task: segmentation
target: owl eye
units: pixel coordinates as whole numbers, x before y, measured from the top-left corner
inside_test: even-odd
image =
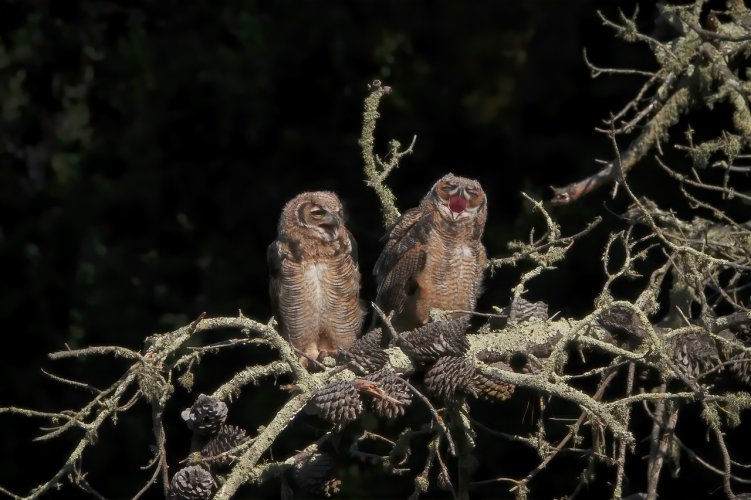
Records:
[[[322,218],[326,211],[320,208],[316,207],[310,211],[312,218],[317,220]]]
[[[449,193],[456,189],[456,185],[452,184],[446,184],[441,188],[443,192]]]
[[[480,192],[478,189],[467,189],[466,192],[473,198],[479,196]]]

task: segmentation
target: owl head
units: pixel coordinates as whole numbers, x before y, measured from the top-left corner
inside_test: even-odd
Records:
[[[449,221],[463,221],[485,215],[487,207],[485,194],[478,181],[454,175],[450,173],[441,178],[436,182],[428,196],[444,218]]]
[[[279,234],[294,234],[327,242],[338,239],[344,224],[343,207],[338,197],[335,193],[327,191],[317,191],[315,192],[305,192],[298,195],[288,202],[283,209],[279,224]]]

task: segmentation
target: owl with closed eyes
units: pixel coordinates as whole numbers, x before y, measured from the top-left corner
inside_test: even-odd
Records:
[[[270,274],[270,297],[282,334],[298,350],[316,360],[320,353],[332,352],[340,347],[346,349],[354,342],[362,326],[364,312],[359,299],[360,281],[355,240],[344,224],[342,203],[334,192],[319,191],[300,193],[284,206],[279,222],[277,239],[268,247],[267,258]],[[307,360],[304,356],[301,361],[307,366]]]
[[[431,309],[472,311],[479,295],[487,261],[486,252],[481,240],[487,216],[487,199],[478,181],[448,174],[438,180],[417,207],[406,211],[387,235],[387,242],[373,270],[378,284],[376,303],[386,312],[393,311],[392,323],[397,330],[412,329],[428,322]],[[455,319],[463,315],[457,314],[451,317]]]

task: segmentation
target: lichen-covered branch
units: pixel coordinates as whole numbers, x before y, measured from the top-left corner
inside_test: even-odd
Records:
[[[249,449],[242,455],[223,485],[213,498],[217,500],[228,499],[244,484],[249,481],[255,481],[259,479],[263,471],[256,467],[263,454],[267,451],[280,433],[284,430],[299,411],[303,408],[310,398],[310,394],[306,392],[298,395],[289,400],[277,413],[273,420],[269,423]]]
[[[221,400],[226,400],[230,401],[238,396],[242,388],[249,384],[257,384],[262,379],[270,376],[277,377],[292,372],[288,362],[278,361],[267,365],[251,366],[239,372],[230,380],[225,383],[214,391],[213,396]]]
[[[563,237],[560,228],[554,221],[541,202],[531,198],[525,193],[521,194],[532,203],[534,208],[542,215],[546,223],[546,230],[542,237],[535,239],[533,229],[530,233],[528,242],[512,241],[508,243],[509,249],[515,252],[510,256],[501,258],[491,258],[488,263],[488,268],[491,275],[499,268],[505,266],[515,266],[521,262],[526,261],[532,262],[536,267],[523,274],[512,291],[514,297],[521,297],[526,291],[524,285],[532,279],[539,276],[543,271],[553,269],[556,263],[563,260],[567,251],[577,239],[583,237],[590,232],[603,220],[598,217],[587,225],[584,229],[574,235]]]
[[[689,111],[706,106],[711,109],[718,100],[726,100],[733,108],[731,119],[740,143],[748,149],[751,139],[751,113],[749,109],[750,86],[747,80],[737,76],[736,72],[748,57],[748,35],[744,23],[749,9],[741,5],[735,6],[726,13],[726,21],[722,22],[716,12],[711,12],[707,22],[712,26],[705,30],[698,23],[703,1],[682,6],[662,5],[660,15],[672,26],[680,28],[673,33],[674,39],[663,42],[640,31],[637,17],[628,17],[622,13],[616,22],[599,13],[603,24],[615,30],[618,36],[628,42],[646,44],[652,51],[658,68],[655,72],[627,68],[618,70],[596,67],[585,58],[595,78],[603,73],[616,74],[643,75],[648,79],[635,97],[619,112],[606,121],[605,134],[630,136],[639,125],[642,129],[637,136],[630,139],[620,159],[608,161],[601,170],[591,176],[563,187],[554,187],[552,202],[557,205],[571,203],[599,187],[616,183],[653,150],[670,138],[670,131]],[[739,153],[722,148],[726,141],[716,140],[712,146],[708,140],[701,149],[705,158],[709,153],[722,151],[731,158]],[[723,47],[718,47],[718,41],[722,41]]]
[[[395,140],[389,141],[389,151],[384,161],[375,152],[375,133],[376,123],[379,116],[378,109],[381,99],[391,91],[390,87],[383,85],[376,79],[369,87],[370,91],[364,102],[362,130],[359,142],[362,152],[366,185],[374,189],[379,198],[385,229],[393,226],[400,215],[394,194],[385,183],[387,177],[399,164],[400,159],[404,156],[412,153],[416,139],[415,135],[407,149],[400,150],[401,144]]]
[[[182,329],[154,337],[143,359],[149,369],[154,370],[153,360],[161,358],[162,364],[155,374],[148,376],[141,361],[132,366],[124,378],[113,386],[114,390],[102,392],[107,397],[95,396],[101,407],[93,421],[85,425],[94,433],[113,412],[122,407],[120,399],[128,387],[138,380],[144,398],[160,397],[154,415],[155,437],[164,446],[161,424],[164,405],[171,392],[168,385],[170,358],[176,355],[181,342],[189,335],[206,335],[215,329],[235,328],[240,334],[257,334],[276,347],[284,361],[275,361],[267,365],[247,368],[215,391],[215,397],[229,400],[243,385],[269,375],[294,374],[293,366],[300,364],[298,359],[272,326],[240,316],[221,318],[204,318]],[[531,321],[510,325],[505,329],[482,334],[469,335],[470,356],[485,356],[489,351],[502,356],[522,352],[537,352],[541,356],[550,355],[564,343],[610,352],[614,358],[625,357],[641,365],[661,368],[661,357],[645,356],[596,338],[606,338],[606,331],[595,322],[599,311],[581,320]],[[621,442],[628,444],[635,439],[617,409],[646,401],[695,401],[699,397],[695,391],[638,394],[603,403],[566,383],[569,378],[556,376],[552,371],[533,374],[516,373],[488,366],[478,360],[477,371],[502,382],[524,387],[574,403]],[[356,376],[348,370],[328,369],[318,374],[304,373],[295,380],[296,395],[291,398],[237,459],[236,464],[217,493],[217,498],[228,498],[245,483],[261,481],[277,475],[269,473],[268,466],[260,461],[273,442],[293,421],[295,417],[308,402],[316,389],[334,380],[351,380]],[[30,495],[33,499],[49,489],[53,483],[70,471],[90,442],[84,437],[59,472]],[[750,396],[716,395],[703,395],[704,403],[717,402],[743,407],[749,407]],[[9,408],[2,411],[29,416],[55,419],[66,413],[49,413]],[[731,318],[719,318],[715,325],[742,324],[751,322],[750,314],[735,315]],[[155,470],[163,470],[164,460],[158,457]],[[615,307],[628,308],[628,304],[615,302]],[[109,355],[113,350],[102,350],[98,354]],[[444,419],[438,418],[435,422],[441,424]],[[154,393],[155,387],[161,387],[160,391]],[[85,356],[93,352],[85,350]],[[448,430],[443,433],[449,439]],[[408,367],[413,372],[417,367]],[[404,364],[404,358],[398,364]]]
[[[687,87],[683,87],[675,92],[647,124],[637,138],[629,144],[620,161],[620,169],[626,174],[657,145],[659,140],[665,138],[670,127],[676,124],[682,115],[690,109],[691,103],[691,93]],[[570,203],[576,200],[600,187],[608,185],[618,180],[619,176],[616,160],[612,160],[595,174],[587,178],[563,187],[552,187],[553,193],[552,203],[556,205],[562,205]]]

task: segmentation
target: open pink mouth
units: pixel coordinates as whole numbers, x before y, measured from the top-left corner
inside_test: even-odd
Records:
[[[466,199],[462,196],[452,196],[449,200],[449,207],[451,211],[455,213],[459,213],[463,212],[466,208],[467,203]]]

